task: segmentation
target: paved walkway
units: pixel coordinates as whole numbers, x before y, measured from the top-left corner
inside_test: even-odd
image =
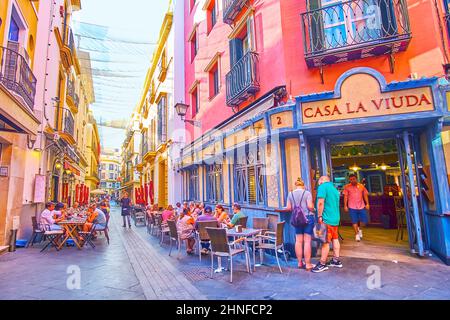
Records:
[[[40,253],[41,244],[36,244],[34,248],[19,249],[14,253],[8,253],[0,256],[0,299],[121,299],[125,300],[140,299],[175,299],[179,300],[220,299],[257,299],[261,300],[298,299],[450,299],[450,268],[436,259],[398,258],[398,252],[379,247],[374,254],[363,252],[364,245],[351,245],[343,255],[344,268],[317,274],[297,269],[295,260],[291,259],[288,265],[282,262],[283,274],[279,273],[274,260],[269,255],[265,260],[267,264],[258,268],[251,276],[246,271],[243,259],[235,260],[233,282],[229,283],[228,271],[214,275],[213,279],[209,279],[210,259],[206,257],[199,262],[198,256],[187,256],[184,252],[180,259],[168,256],[169,247],[167,243],[160,245],[158,238],[147,234],[146,227],[123,228],[118,208],[113,208],[110,230],[111,242],[108,246],[102,235],[97,239],[95,249],[87,247],[80,251],[73,247],[64,248],[59,253],[53,249]],[[379,287],[371,289],[370,284],[376,284],[371,276],[375,270],[379,270]],[[79,270],[80,289],[73,289],[74,270]],[[362,251],[356,255],[349,254],[357,250]]]

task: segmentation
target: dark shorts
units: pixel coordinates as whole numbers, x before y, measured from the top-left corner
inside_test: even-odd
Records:
[[[368,223],[368,219],[366,210],[364,209],[353,209],[349,208],[349,213],[351,220],[353,224],[357,224],[359,222],[366,224]]]
[[[295,227],[295,229],[296,235],[300,235],[307,234],[312,236],[313,235],[314,223],[314,217],[312,216],[308,218],[308,223],[303,225],[299,227]]]

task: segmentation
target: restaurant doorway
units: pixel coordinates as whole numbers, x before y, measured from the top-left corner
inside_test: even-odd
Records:
[[[397,252],[404,255],[408,251],[422,257],[428,254],[428,245],[424,215],[427,205],[424,195],[429,191],[431,178],[429,165],[424,167],[420,150],[422,137],[408,132],[404,132],[400,134],[381,138],[353,139],[340,137],[324,137],[313,144],[312,153],[312,169],[313,187],[319,176],[327,173],[341,194],[340,206],[341,210],[341,234],[343,241],[343,250],[353,254],[373,256],[377,251],[382,255],[388,253],[393,254]],[[349,180],[351,174],[357,175],[358,181],[364,184],[369,193],[369,199],[370,209],[368,213],[368,224],[363,230],[363,237],[361,243],[356,241],[349,213],[344,211],[344,200],[343,191]],[[428,179],[428,184],[423,183]],[[390,247],[390,251],[385,250]]]

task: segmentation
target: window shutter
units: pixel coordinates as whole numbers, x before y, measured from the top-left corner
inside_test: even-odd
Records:
[[[308,23],[310,28],[310,33],[309,33],[311,45],[311,51],[314,52],[323,50],[325,48],[324,41],[324,37],[323,16],[321,11],[316,11],[310,14]],[[311,11],[321,8],[321,0],[308,0],[308,10]]]
[[[241,39],[236,38],[229,41],[230,48],[230,64],[231,68],[242,58],[243,52],[243,44]]]

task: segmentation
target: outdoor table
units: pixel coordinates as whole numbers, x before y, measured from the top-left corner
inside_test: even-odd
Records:
[[[60,250],[70,237],[74,242],[78,249],[82,249],[82,244],[80,243],[80,239],[78,235],[78,228],[83,226],[86,222],[87,218],[83,218],[77,217],[70,219],[61,221],[58,223],[65,231],[65,236],[58,248]]]
[[[227,236],[233,237],[235,238],[239,237],[243,237],[247,240],[245,240],[247,255],[248,253],[248,257],[250,264],[250,273],[252,273],[252,269],[251,260],[248,248],[248,243],[247,239],[250,238],[253,240],[255,240],[255,236],[260,234],[262,231],[262,229],[244,228],[243,228],[241,232],[236,231],[236,227],[231,229],[227,229]],[[255,252],[255,241],[252,241],[253,243],[253,252]],[[256,262],[254,258],[253,265],[253,270],[255,267]]]

